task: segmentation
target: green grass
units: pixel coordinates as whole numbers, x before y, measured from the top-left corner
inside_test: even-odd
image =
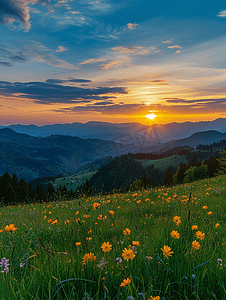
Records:
[[[72,190],[74,192],[76,192],[79,187],[83,185],[83,183],[87,180],[85,179],[90,180],[91,178],[97,171],[89,172],[91,171],[85,170],[84,171],[78,172],[72,175],[70,175],[62,177],[55,179],[55,186],[56,189],[60,187],[60,184],[63,188],[64,186],[66,187],[68,192]],[[72,183],[71,178],[75,178],[74,179]],[[48,182],[50,183],[54,183],[53,181]]]
[[[176,167],[178,167],[180,164],[182,162],[186,164],[188,163],[188,161],[185,156],[173,155],[175,156],[166,157],[161,159],[155,160],[150,160],[146,159],[142,160],[136,160],[139,161],[141,163],[144,168],[145,168],[150,165],[154,165],[154,167],[159,169],[163,171],[164,171],[171,166]]]
[[[54,300],[65,299],[69,300],[82,299],[148,299],[152,296],[158,296],[162,299],[225,299],[226,265],[225,229],[226,213],[226,193],[224,184],[226,176],[221,176],[215,178],[169,188],[164,187],[132,193],[93,197],[70,201],[6,207],[0,208],[0,230],[0,260],[4,257],[9,260],[9,272],[0,272],[0,299],[19,299],[27,300],[33,299]],[[123,249],[131,249],[134,241],[139,241],[140,245],[133,248],[135,257],[126,261],[122,255]],[[196,230],[191,230],[192,225],[197,225],[199,230],[205,233],[205,237],[202,241],[195,236]],[[108,241],[112,246],[112,251],[102,253],[101,244]],[[173,252],[168,258],[164,256],[162,250],[164,246],[170,246]],[[92,260],[82,263],[84,255],[92,252],[96,258]],[[3,229],[9,224],[15,224],[16,230],[10,233]],[[171,235],[172,230],[176,230],[180,235],[180,239],[174,239]],[[192,248],[192,243],[195,239],[201,244],[199,249]],[[123,280],[129,278],[130,283],[124,287],[120,286]],[[180,217],[181,223],[177,225],[172,219],[176,216]],[[123,235],[124,228],[130,229],[130,235]],[[94,209],[93,203],[100,203],[100,208]],[[110,210],[114,211],[113,215],[109,214]],[[51,224],[55,220],[59,221],[55,224]],[[216,260],[222,259],[222,264]],[[81,245],[75,246],[78,241]],[[218,222],[219,226],[214,228]],[[207,205],[207,209],[202,208]]]

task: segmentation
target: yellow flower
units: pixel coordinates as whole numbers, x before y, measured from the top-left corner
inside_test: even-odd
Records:
[[[150,296],[149,300],[160,300],[160,296]]]
[[[181,217],[177,216],[173,217],[173,222],[175,222],[177,226],[181,223]]]
[[[128,228],[125,228],[124,232],[123,230],[123,233],[125,236],[130,235],[130,231],[131,232]]]
[[[198,226],[196,225],[194,225],[190,228],[193,230],[197,230],[198,228]]]
[[[179,239],[180,238],[180,234],[176,231],[174,229],[171,233],[171,236],[176,239]]]
[[[196,249],[199,249],[201,247],[200,243],[195,240],[195,241],[192,242],[192,247]]]
[[[14,224],[9,224],[11,225],[6,225],[4,229],[8,232],[12,232],[16,230],[17,229]]]
[[[76,246],[80,246],[81,244],[81,242],[76,242],[75,244]]]
[[[106,243],[105,241],[103,244],[102,242],[101,248],[103,252],[109,252],[112,250],[112,246],[113,245],[109,244],[109,242]]]
[[[93,207],[96,211],[97,208],[100,208],[101,204],[99,203],[95,203],[94,202]]]
[[[128,277],[127,279],[124,279],[122,283],[121,282],[120,287],[123,287],[129,285],[131,281]]]
[[[163,252],[163,254],[168,260],[168,256],[172,256],[173,251],[172,253],[171,249],[172,250],[169,246],[164,245],[162,250],[162,247],[161,249]]]
[[[207,206],[203,206],[203,209],[207,209],[208,207]]]
[[[50,224],[54,224],[58,223],[58,221],[57,219],[55,220]]]
[[[197,231],[196,233],[196,237],[200,239],[201,240],[203,240],[205,236],[205,233],[202,233],[202,231]]]
[[[114,211],[112,210],[110,210],[109,213],[110,215],[114,215]]]
[[[87,261],[95,261],[96,257],[95,255],[94,257],[94,253],[90,253],[92,252],[88,253],[84,255],[82,260],[82,264],[87,265],[85,264],[89,262]]]
[[[132,244],[135,246],[140,246],[140,245],[139,241],[132,241]]]
[[[215,228],[216,228],[221,224],[217,223],[215,224]]]
[[[122,256],[124,259],[125,260],[129,261],[128,260],[130,259],[133,260],[135,256],[135,255],[134,251],[130,248],[129,249],[125,248],[123,251]]]
[[[212,211],[210,211],[206,214],[211,215],[212,213]]]

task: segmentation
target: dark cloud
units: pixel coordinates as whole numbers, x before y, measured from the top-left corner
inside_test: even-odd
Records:
[[[7,24],[12,22],[12,20],[17,21],[18,21],[28,27],[29,27],[29,18],[30,18],[28,6],[29,4],[33,4],[38,2],[42,4],[46,4],[48,5],[50,4],[50,0],[25,0],[21,1],[9,0],[0,0],[0,22],[3,23]]]
[[[81,79],[70,78],[66,80],[56,79],[48,79],[44,82],[55,84],[57,84],[69,82],[78,83],[85,83],[92,82],[91,80]]]
[[[10,67],[12,67],[12,64],[9,62],[0,62],[0,65]]]
[[[13,83],[0,81],[0,95],[7,96],[12,96],[19,93],[21,98],[32,99],[37,103],[47,104],[58,103],[73,103],[90,102],[94,100],[101,101],[116,98],[114,94],[127,94],[128,92],[125,87],[105,87],[89,88],[85,88],[70,86],[64,86],[56,84],[52,84],[47,82],[26,82],[28,83],[15,82]]]
[[[211,104],[215,104],[226,103],[226,98],[214,99],[202,99],[192,100],[188,100],[177,98],[171,98],[169,99],[167,98],[166,102],[171,103],[180,103],[191,104],[196,103],[197,105],[202,104],[202,107],[205,103],[207,105]]]
[[[2,46],[0,49],[0,58],[9,60],[9,62],[3,65],[5,65],[11,67],[13,64],[10,62],[19,62],[23,63],[27,62],[27,60],[24,55],[20,52],[14,53],[13,52],[3,48]]]

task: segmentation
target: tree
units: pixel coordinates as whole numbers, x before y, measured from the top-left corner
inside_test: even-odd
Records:
[[[181,162],[180,166],[178,167],[176,172],[174,176],[173,175],[174,181],[176,184],[183,183],[185,175],[183,174],[188,170],[188,166],[185,164]]]
[[[171,168],[169,167],[165,172],[162,182],[163,185],[172,185],[173,183],[173,176],[171,172]]]
[[[212,155],[207,159],[205,160],[204,165],[207,165],[208,170],[208,174],[211,178],[212,177],[219,171],[220,162],[219,161],[219,156],[218,158]]]
[[[87,178],[86,180],[83,184],[82,189],[82,193],[86,195],[84,196],[91,196],[93,193],[92,189],[88,180]]]

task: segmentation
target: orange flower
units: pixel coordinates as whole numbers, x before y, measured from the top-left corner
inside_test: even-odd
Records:
[[[4,229],[8,232],[12,232],[16,230],[17,229],[14,224],[9,224],[11,225],[6,225]]]
[[[174,229],[171,233],[171,236],[176,239],[179,239],[180,238],[180,234],[176,231]]]
[[[205,235],[206,234],[201,231],[197,231],[196,233],[196,237],[200,239],[201,240],[203,240],[205,236]]]
[[[164,245],[162,250],[162,247],[161,249],[163,252],[163,254],[168,260],[168,256],[172,256],[173,251],[172,253],[171,249],[172,250],[169,246]]]
[[[55,220],[50,224],[54,224],[58,223],[58,221],[57,219]]]
[[[126,279],[124,279],[122,283],[121,282],[120,287],[124,287],[130,284],[131,280],[128,278]]]
[[[208,207],[207,206],[203,206],[203,209],[207,209]]]
[[[86,263],[88,263],[90,261],[95,261],[96,260],[96,256],[94,256],[94,253],[90,253],[92,252],[85,254],[83,257],[82,264],[86,265]]]
[[[132,244],[135,246],[140,246],[140,245],[139,241],[132,241]]]
[[[216,228],[221,224],[217,223],[215,224],[215,228]]]
[[[81,244],[81,242],[76,242],[75,244],[76,246],[80,246]]]
[[[197,230],[198,228],[198,226],[196,225],[194,225],[190,228],[193,230]]]
[[[195,240],[195,241],[192,242],[192,247],[196,249],[199,249],[201,247],[200,243]]]
[[[212,213],[212,211],[210,211],[206,214],[211,215]]]
[[[68,225],[70,221],[68,220],[67,219],[64,223],[67,225]]]
[[[110,215],[114,215],[114,211],[112,210],[110,210],[109,213]]]
[[[124,232],[123,230],[123,233],[125,236],[130,235],[130,231],[131,232],[128,228],[125,228]]]

